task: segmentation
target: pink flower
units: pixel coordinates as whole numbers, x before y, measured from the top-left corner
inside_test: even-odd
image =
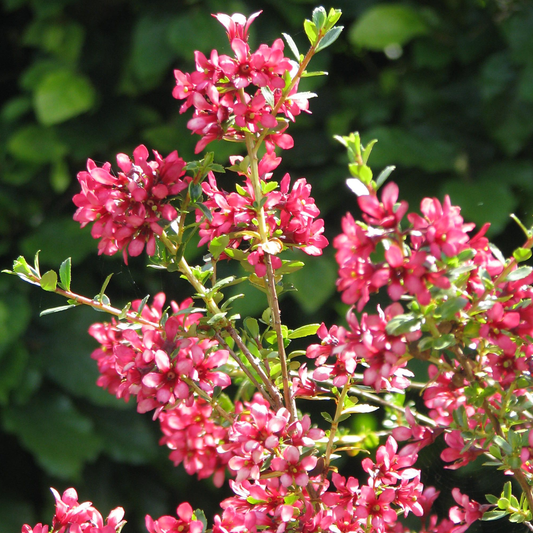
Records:
[[[468,247],[469,237],[467,233],[474,229],[474,224],[464,224],[458,206],[452,206],[449,196],[445,195],[443,206],[437,198],[426,198],[421,201],[421,208],[424,218],[414,213],[407,215],[415,231],[410,235],[415,248],[428,244],[431,252],[439,260],[442,252],[449,257],[453,257]]]
[[[176,518],[169,516],[163,516],[156,520],[153,520],[148,514],[145,519],[145,524],[149,533],[202,533],[203,529],[203,525],[201,521],[196,519],[191,506],[189,503],[185,502],[178,506],[176,511],[178,518]]]
[[[33,528],[27,524],[26,524],[22,526],[21,533],[48,533],[49,529],[48,525],[43,526],[40,522],[39,524],[36,524]]]
[[[55,514],[53,518],[51,531],[55,533],[114,533],[121,530],[126,521],[123,520],[124,514],[124,510],[120,507],[114,509],[104,522],[101,514],[93,507],[91,502],[78,503],[78,494],[74,488],[70,488],[64,491],[61,496],[54,488],[50,488],[56,501],[56,507]],[[42,524],[37,524],[33,529],[26,525],[22,527],[22,533],[48,533],[48,526],[42,526]]]
[[[185,163],[175,151],[163,159],[158,152],[154,151],[155,161],[148,162],[149,153],[145,146],[141,145],[134,150],[134,161],[124,154],[117,155],[117,160],[120,171],[114,175],[108,162],[99,167],[89,158],[86,171],[79,172],[77,177],[82,189],[81,193],[75,195],[72,200],[78,208],[73,218],[83,226],[92,223],[91,235],[100,241],[98,246],[99,254],[112,255],[122,250],[126,264],[128,256],[139,256],[145,247],[148,255],[154,255],[156,237],[162,233],[161,222],[167,223],[177,218],[177,211],[168,201],[168,197],[173,197],[187,187],[187,180],[181,180],[185,173]]]
[[[444,468],[455,470],[475,460],[480,455],[483,453],[483,449],[475,445],[468,447],[465,451],[466,445],[460,430],[455,430],[445,434],[444,438],[448,447],[441,454],[441,459],[446,462],[453,462],[453,465],[448,465]]]
[[[216,487],[222,486],[225,476],[226,466],[231,455],[230,451],[221,453],[218,449],[220,445],[228,442],[228,429],[217,422],[213,414],[213,408],[204,400],[199,397],[190,407],[182,403],[170,411],[164,411],[160,414],[159,419],[163,435],[159,443],[168,447],[172,450],[169,457],[176,466],[183,462],[185,470],[189,475],[196,474],[200,480],[214,475],[213,480]]]
[[[482,505],[475,501],[470,499],[467,495],[462,494],[458,488],[454,488],[452,491],[452,495],[458,506],[452,507],[449,511],[450,520],[455,524],[460,524],[460,526],[453,529],[453,533],[464,533],[472,523],[482,518],[483,514],[491,507],[488,504]]]
[[[229,41],[231,42],[236,38],[238,38],[245,42],[248,40],[248,31],[251,24],[263,11],[259,11],[246,18],[243,14],[237,13],[230,15],[219,13],[213,16],[226,28]]]
[[[306,486],[309,481],[308,471],[313,469],[317,463],[317,458],[313,456],[307,456],[300,460],[300,453],[297,447],[293,446],[288,446],[283,452],[283,458],[278,457],[272,458],[271,466],[274,471],[283,472],[280,478],[281,483],[284,487],[288,487],[292,485],[296,485],[302,487]]]
[[[399,190],[398,186],[394,182],[390,182],[383,188],[382,195],[382,202],[380,202],[374,194],[367,195],[358,197],[358,203],[363,213],[363,217],[369,224],[386,228],[397,228],[403,217],[407,211],[408,205],[406,201],[402,201],[396,206]]]
[[[370,458],[364,458],[361,464],[363,468],[371,477],[373,486],[378,487],[382,485],[394,485],[400,480],[409,480],[420,475],[420,471],[410,467],[417,461],[417,455],[415,454],[401,456],[396,454],[398,446],[394,438],[389,436],[385,445],[379,447],[376,453],[376,460],[375,464]]]
[[[373,488],[368,486],[361,487],[361,493],[356,510],[356,517],[365,519],[369,516],[372,526],[378,531],[384,531],[386,526],[389,526],[395,523],[397,519],[397,514],[390,506],[395,497],[395,491],[392,489],[386,489],[378,496]]]

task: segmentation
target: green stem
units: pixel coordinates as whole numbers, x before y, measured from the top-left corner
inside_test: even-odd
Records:
[[[338,427],[340,417],[341,417],[344,405],[344,401],[349,390],[350,390],[351,384],[349,380],[344,386],[339,397],[338,396],[336,410],[333,421],[331,425],[328,441],[326,446],[325,457],[325,473],[329,472],[330,460],[331,454],[333,453],[335,437]]]
[[[273,327],[277,337],[278,355],[280,363],[282,375],[282,383],[285,407],[288,409],[290,416],[290,422],[296,418],[296,408],[289,379],[288,367],[287,360],[282,332],[281,313],[277,296],[274,270],[272,264],[271,256],[268,252],[264,251],[264,255],[266,267],[266,274],[267,296],[269,307],[272,313]],[[269,239],[269,233],[266,222],[264,210],[261,205],[263,197],[258,169],[257,146],[255,139],[251,134],[246,133],[246,143],[251,169],[250,178],[254,191],[256,205],[258,206],[257,215],[261,245],[267,244]]]
[[[96,310],[105,312],[118,317],[121,316],[125,317],[128,321],[161,330],[161,324],[152,322],[144,318],[133,311],[127,311],[125,314],[124,311],[102,303],[96,300],[81,296],[72,292],[58,288],[56,288],[54,292],[78,303],[89,306]]]
[[[405,408],[394,404],[373,394],[366,391],[361,390],[356,386],[352,386],[349,392],[354,394],[368,399],[378,404],[388,407],[404,414],[405,414]],[[416,419],[431,427],[437,427],[437,424],[433,420],[426,416],[416,412],[411,411],[415,419]]]
[[[274,399],[271,394],[271,393],[266,390],[262,383],[258,382],[254,375],[250,371],[237,355],[229,346],[218,331],[215,335],[215,338],[230,354],[239,367],[253,384],[269,402],[272,405],[278,408],[282,406],[280,403],[279,398]]]
[[[212,398],[199,387],[191,379],[182,377],[183,381],[199,396],[209,403],[214,410],[216,410],[219,415],[231,424],[234,422],[234,418],[228,413]]]
[[[222,328],[226,330],[235,341],[250,364],[259,376],[269,393],[264,396],[274,408],[278,407],[278,404],[276,390],[272,382],[253,355],[247,348],[238,333],[230,322],[226,320]],[[179,270],[184,275],[200,297],[204,302],[209,313],[213,315],[222,313],[219,307],[203,284],[196,278],[192,270],[183,256],[179,262]],[[170,251],[175,253],[175,247],[163,233],[162,241],[166,246],[170,246]],[[238,365],[240,361],[237,356],[234,358]],[[264,393],[264,388],[259,388],[260,392]]]

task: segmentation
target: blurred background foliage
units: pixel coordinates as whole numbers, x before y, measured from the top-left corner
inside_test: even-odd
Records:
[[[230,52],[224,30],[208,13],[265,11],[253,26],[252,42],[271,42],[283,32],[291,34],[302,51],[307,46],[302,24],[315,6],[315,0],[151,0],[1,0],[0,35],[3,65],[0,77],[0,252],[4,269],[21,253],[31,259],[40,248],[43,268],[57,268],[66,257],[72,256],[74,290],[85,295],[97,294],[106,275],[115,272],[108,293],[115,305],[121,308],[128,300],[163,291],[179,301],[190,293],[176,276],[146,272],[144,257],[125,267],[119,258],[97,257],[95,241],[73,221],[71,197],[77,190],[76,172],[84,168],[88,156],[102,164],[142,143],[165,154],[177,148],[181,156],[192,161],[195,141],[185,127],[188,116],[178,114],[179,103],[172,98],[173,69],[193,70],[193,50]],[[526,0],[413,0],[407,1],[337,0],[333,6],[342,10],[345,29],[339,41],[316,57],[313,70],[329,70],[330,76],[308,79],[301,89],[317,91],[319,98],[311,101],[312,115],[301,116],[291,130],[296,147],[286,155],[281,172],[289,170],[295,179],[304,175],[312,184],[331,239],[339,232],[341,216],[355,208],[355,197],[345,188],[346,158],[332,135],[360,131],[364,140],[378,139],[370,161],[377,173],[386,165],[397,165],[393,178],[414,210],[422,197],[449,194],[468,220],[492,223],[490,235],[507,254],[522,241],[522,234],[508,216],[513,211],[530,227],[533,202],[533,4]],[[0,276],[0,480],[0,522],[2,532],[19,531],[23,522],[47,521],[53,512],[50,485],[62,490],[75,484],[82,500],[91,498],[103,513],[120,504],[126,507],[129,533],[143,532],[144,514],[168,514],[184,499],[213,513],[219,497],[209,481],[199,483],[171,465],[165,449],[158,448],[158,426],[93,385],[98,373],[89,355],[96,345],[86,332],[90,323],[106,319],[85,308],[39,318],[39,311],[64,303],[58,298],[4,276]],[[309,259],[307,268],[294,275],[293,283],[299,290],[283,298],[284,317],[291,327],[306,322],[339,321],[345,310],[335,293],[336,268],[331,249],[324,260]],[[457,474],[480,501],[487,491],[487,481],[474,468]],[[238,310],[244,315],[260,313],[265,305],[259,293],[252,292]],[[218,145],[218,162],[225,164],[233,146]],[[460,482],[441,474],[434,482],[440,489]],[[422,457],[440,473],[437,450]],[[363,429],[376,423],[371,416],[354,422]],[[506,525],[491,523],[492,532]]]

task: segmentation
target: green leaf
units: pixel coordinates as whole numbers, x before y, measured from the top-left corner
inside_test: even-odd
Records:
[[[459,297],[450,298],[442,304],[438,306],[435,312],[437,314],[444,320],[450,320],[454,318],[457,312],[458,312],[464,308],[468,302],[465,298]]]
[[[349,39],[351,43],[359,47],[380,51],[392,45],[403,46],[416,37],[428,33],[429,29],[424,19],[416,9],[407,5],[399,4],[380,4],[366,10],[351,28],[349,34]]]
[[[79,307],[75,304],[68,304],[70,305],[61,306],[47,309],[41,312],[39,316],[41,317],[52,314],[61,312],[75,307]]]
[[[89,78],[66,69],[48,73],[38,84],[34,93],[34,106],[39,122],[47,126],[61,123],[90,110],[95,105],[96,93]]]
[[[216,261],[224,251],[227,246],[228,246],[229,242],[229,235],[222,235],[217,237],[216,237],[211,240],[208,247],[210,252]]]
[[[300,59],[300,53],[298,49],[296,44],[290,35],[285,33],[282,33],[283,36],[296,59],[299,63]]]
[[[96,298],[95,297],[96,301],[102,302],[103,299],[105,295],[105,291],[114,273],[110,273],[106,278]],[[147,296],[146,299],[148,298]]]
[[[333,423],[333,420],[331,416],[328,412],[321,412],[321,415],[327,422],[332,423]]]
[[[326,71],[311,71],[313,72],[304,71],[301,76],[302,78],[311,77],[321,76],[328,75],[328,72]]]
[[[33,125],[29,125],[15,131],[13,135],[8,139],[7,145],[8,151],[17,159],[30,163],[44,164],[56,161],[66,154],[67,148],[63,143],[59,141],[54,130],[43,126]]]
[[[304,29],[307,36],[312,46],[315,44],[318,36],[318,32],[316,26],[310,21],[306,19],[304,22]]]
[[[100,438],[94,432],[94,427],[91,421],[77,410],[70,399],[66,396],[52,390],[48,390],[41,394],[30,403],[25,405],[12,407],[4,412],[4,426],[6,430],[16,435],[24,447],[33,454],[39,464],[49,475],[62,479],[80,478],[84,464],[95,459],[100,451],[102,443]]]
[[[437,350],[443,350],[447,348],[456,344],[457,340],[454,334],[450,333],[442,336],[434,340],[433,347]]]
[[[198,202],[195,205],[203,214],[209,222],[211,222],[213,217],[211,212],[209,208],[202,203]]]
[[[364,413],[369,413],[374,412],[379,409],[379,407],[368,404],[357,404],[355,405],[342,410],[343,414]]]
[[[197,508],[194,512],[194,518],[202,523],[202,528],[200,532],[198,533],[203,533],[206,531],[207,527],[207,519],[203,510]]]
[[[327,19],[327,14],[325,9],[321,5],[313,10],[312,17],[312,21],[317,28],[320,29],[323,27]]]
[[[490,494],[485,495],[485,496],[487,500],[490,504],[497,504],[498,502],[498,497],[494,495]]]
[[[150,297],[150,295],[146,295],[141,301],[136,313],[139,318],[142,314],[142,312],[148,301]]]
[[[321,40],[316,50],[318,52],[324,49],[334,43],[338,38],[343,30],[344,26],[340,26],[330,29],[326,34]]]
[[[390,335],[401,335],[407,333],[416,331],[420,329],[421,325],[421,319],[410,314],[402,314],[396,316],[389,321],[386,326],[386,332]]]
[[[525,278],[530,275],[533,270],[533,268],[529,266],[521,266],[523,267],[519,267],[515,270],[509,273],[506,278],[506,281],[517,281]]]
[[[290,332],[288,336],[289,339],[303,338],[308,336],[315,335],[317,331],[321,324],[310,324],[298,328]]]
[[[244,326],[248,333],[250,334],[251,338],[255,339],[259,337],[259,333],[260,333],[258,321],[254,318],[250,317],[246,317],[244,320]]]
[[[236,294],[226,299],[220,308],[223,311],[230,309],[230,305],[236,300],[238,300],[243,298],[246,296],[243,294]],[[199,309],[202,311],[204,310]]]
[[[491,511],[485,512],[482,517],[483,522],[484,521],[488,521],[495,520],[499,519],[503,517],[507,514],[507,512],[502,510],[493,510]]]
[[[57,287],[57,274],[55,271],[51,270],[43,274],[40,280],[40,285],[43,290],[51,292],[55,291]]]
[[[22,274],[27,276],[32,275],[32,271],[31,271],[30,267],[24,257],[21,255],[14,261],[13,268],[13,272],[17,274]]]
[[[60,266],[59,272],[60,280],[60,284],[61,288],[66,289],[64,290],[70,291],[71,279],[71,259],[69,256]]]
[[[380,188],[381,186],[395,169],[397,167],[393,166],[388,166],[381,172],[376,180],[376,188]]]

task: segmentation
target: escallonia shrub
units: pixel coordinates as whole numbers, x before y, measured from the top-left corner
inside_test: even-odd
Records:
[[[302,55],[290,35],[252,50],[248,42],[249,26],[259,15],[213,15],[226,31],[233,55],[195,53],[195,72],[175,71],[174,97],[181,102],[180,113],[192,113],[186,127],[200,137],[195,151],[200,154],[214,139],[243,144],[246,156],[233,156],[224,167],[208,152],[200,161],[185,162],[176,151],[164,156],[141,145],[130,156],[118,153],[116,166],[92,162],[77,175],[81,190],[74,197],[76,222],[90,226],[100,254],[123,253],[123,260],[146,253],[152,267],[176,273],[194,288],[194,297],[178,303],[163,293],[114,308],[105,293],[109,277],[96,297],[88,298],[71,291],[71,259],[65,260],[57,271],[40,272],[37,255],[34,266],[20,256],[9,273],[67,298],[68,304],[47,313],[85,304],[112,316],[107,322],[93,324],[88,332],[100,345],[91,355],[101,372],[97,384],[124,401],[135,401],[139,413],[150,412],[161,427],[161,444],[170,448],[170,460],[198,478],[211,478],[217,488],[228,482],[234,495],[222,501],[212,524],[186,501],[179,504],[175,516],[145,517],[148,533],[224,533],[257,532],[406,533],[412,530],[403,519],[411,514],[419,520],[416,532],[462,533],[475,521],[507,518],[533,529],[533,410],[533,268],[520,264],[531,258],[533,231],[519,223],[525,234],[524,243],[507,259],[485,237],[488,224],[476,231],[450,199],[425,198],[416,213],[399,196],[399,185],[387,180],[394,168],[388,166],[375,178],[368,164],[373,142],[364,147],[357,132],[337,138],[347,149],[352,188],[362,219],[347,214],[342,221],[342,232],[332,241],[339,267],[337,285],[341,300],[350,306],[345,324],[304,324],[293,330],[283,324],[278,297],[285,288],[284,279],[305,265],[286,250],[319,257],[328,244],[319,210],[306,179],[277,174],[282,152],[294,146],[288,129],[301,113],[309,113],[312,93],[298,90],[301,79],[318,74],[307,70],[312,57],[338,38],[340,10],[317,8],[303,26],[311,47]],[[433,510],[439,491],[422,483],[418,452],[438,439],[443,443],[442,459],[450,469],[459,469],[484,455],[484,467],[502,470],[510,480],[483,504],[453,488],[455,504],[443,518]],[[124,509],[116,508],[105,520],[90,502],[79,503],[75,488],[61,494],[52,488],[57,507],[51,525],[23,525],[22,533],[114,533],[124,528]],[[344,455],[361,457],[370,444],[345,421],[385,406],[390,414],[376,451],[360,461],[360,479],[339,471],[338,459]],[[231,314],[234,297],[225,298],[224,288],[248,282],[265,294],[266,310],[259,319]],[[319,424],[300,409],[314,400],[332,402]],[[217,277],[218,262],[237,262],[242,276]],[[408,364],[414,359],[427,366],[429,381],[418,384]],[[217,174],[233,172],[241,179],[233,191],[225,191]],[[195,244],[207,249],[200,265],[190,265],[187,251]],[[291,340],[313,337],[306,350],[290,350]],[[420,392],[418,402],[406,401],[406,392],[415,386]],[[372,297],[379,292],[388,305],[374,305]],[[286,57],[285,42],[294,58]]]

